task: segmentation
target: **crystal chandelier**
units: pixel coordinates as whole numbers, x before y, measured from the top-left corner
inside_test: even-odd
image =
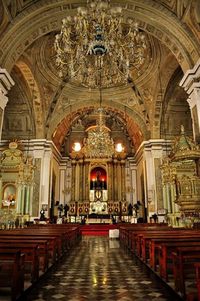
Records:
[[[87,157],[92,158],[107,158],[112,157],[115,151],[114,146],[114,142],[112,138],[110,136],[110,130],[105,124],[103,107],[102,109],[101,107],[97,110],[98,114],[97,124],[93,126],[90,126],[87,130],[88,136],[82,149],[83,154]]]
[[[62,26],[61,31],[56,37],[54,45],[56,52],[56,64],[59,70],[59,75],[66,79],[75,81],[84,86],[92,88],[98,87],[98,68],[102,67],[102,85],[105,87],[114,86],[120,84],[126,83],[130,75],[130,70],[134,69],[138,70],[141,65],[144,61],[146,45],[145,35],[138,29],[138,23],[131,19],[125,20],[122,14],[122,7],[111,7],[109,0],[99,1],[101,0],[88,1],[86,7],[78,7],[76,16],[69,16],[62,20]]]

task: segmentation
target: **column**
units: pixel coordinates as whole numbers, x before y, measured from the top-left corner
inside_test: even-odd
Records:
[[[35,140],[33,143],[33,152],[35,167],[36,165],[34,176],[34,180],[36,184],[37,182],[37,189],[33,188],[34,189],[32,197],[32,204],[30,204],[30,208],[31,207],[33,211],[34,217],[39,216],[40,216],[40,211],[42,207],[43,204],[48,205],[48,208],[52,207],[51,206],[51,198],[50,200],[51,193],[51,189],[50,189],[52,184],[51,181],[51,165],[52,167],[51,160],[53,159],[53,155],[51,147],[51,143],[50,142],[49,144],[47,140]],[[45,213],[45,217],[49,217],[48,216],[49,211]],[[58,192],[59,194],[59,189]]]
[[[71,161],[68,161],[66,166],[65,177],[64,190],[65,192],[64,203],[67,204],[71,201],[72,189],[72,166]]]
[[[85,166],[85,200],[88,201],[89,201],[89,189],[90,185],[89,180],[89,166],[90,162],[88,161],[86,161]]]
[[[108,173],[107,182],[108,198],[108,202],[112,201],[113,200],[112,195],[112,186],[113,188],[112,183],[113,183],[112,174],[112,162],[111,162],[106,163],[108,164]]]
[[[74,202],[75,202],[75,175],[76,161],[74,160],[72,160],[72,182],[71,187],[72,191],[71,192],[71,201]]]
[[[146,190],[145,193],[145,205],[147,206],[148,210],[148,215],[150,216],[155,213],[158,213],[159,210],[164,209],[163,192],[161,173],[162,156],[166,154],[165,153],[164,149],[166,148],[166,142],[163,140],[159,139],[157,140],[151,140],[145,143],[143,152],[145,163],[146,176],[144,185]],[[169,195],[166,197],[169,198]]]
[[[65,202],[65,193],[62,192],[65,190],[65,183],[66,179],[65,174],[65,167],[62,167],[62,169],[60,169],[59,182],[60,186],[59,184],[60,187],[58,188],[60,189],[59,194],[59,200],[60,204],[63,204],[64,206]]]
[[[30,215],[30,185],[27,185],[25,189],[26,189],[25,206],[24,204],[24,214]]]
[[[121,200],[124,201],[125,195],[125,162],[123,159],[121,162]]]
[[[48,204],[50,205],[49,195],[50,179],[50,171],[51,159],[52,151],[50,150],[44,150],[43,158],[42,162],[41,177],[41,187],[40,204],[40,209],[42,208],[42,204]]]
[[[78,202],[79,200],[80,184],[79,177],[80,179],[80,166],[78,162],[77,161],[75,168],[75,201]]]
[[[180,83],[180,86],[184,88],[184,89],[188,95],[188,99],[187,100],[190,107],[192,120],[193,130],[194,141],[198,142],[199,144],[200,140],[200,100],[199,102],[200,96],[200,59],[199,59],[193,69],[188,70],[185,74]]]
[[[17,197],[16,209],[16,213],[19,215],[21,211],[21,199],[22,195],[21,197],[22,189],[22,185],[20,184],[18,184],[17,189],[18,192]]]
[[[83,189],[84,191],[83,186],[83,162],[82,158],[79,162],[79,188],[80,186],[79,195],[79,201],[82,202],[83,202]]]
[[[85,162],[83,161],[82,171],[83,173],[83,185],[82,183],[83,187],[83,201],[87,200],[86,199],[85,189],[86,185],[85,169]]]
[[[8,97],[6,96],[11,87],[14,85],[14,82],[8,72],[4,69],[0,68],[0,138],[1,140],[2,133],[2,129],[4,117],[4,113],[6,105],[8,101]]]
[[[21,203],[20,214],[23,215],[24,215],[24,205],[25,191],[25,187],[26,186],[22,185],[21,198]]]
[[[137,167],[135,163],[135,162],[129,160],[130,175],[129,182],[129,189],[130,189],[129,193],[129,197],[128,199],[130,203],[134,204],[138,201],[136,200],[141,200],[141,198],[138,199],[137,186]]]
[[[118,184],[117,181],[117,160],[115,159],[112,161],[114,162],[113,167],[113,200],[116,201],[118,200],[117,189]]]
[[[122,182],[121,171],[121,163],[119,160],[117,163],[117,184],[118,182],[117,189],[117,197],[118,201],[121,201],[122,199],[122,191],[121,186]]]

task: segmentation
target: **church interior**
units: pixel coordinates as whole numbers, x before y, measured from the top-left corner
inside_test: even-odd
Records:
[[[194,0],[0,0],[0,276],[5,275],[3,259],[13,257],[15,241],[20,250],[26,254],[23,235],[38,242],[39,254],[44,247],[40,240],[43,234],[48,241],[51,265],[50,276],[42,286],[39,273],[46,274],[45,256],[39,258],[38,271],[31,272],[31,282],[36,284],[36,291],[26,296],[27,300],[57,300],[200,300],[200,225],[200,25],[200,1]],[[186,278],[178,279],[182,266],[178,266],[179,253],[188,251],[186,258],[194,267],[195,293],[186,290]],[[171,263],[175,266],[172,284],[162,257],[162,246],[141,237],[146,232],[153,239],[167,239]],[[15,290],[11,284],[11,300],[25,300],[26,282],[18,280]],[[165,287],[157,287],[161,281],[155,278],[150,290],[149,266],[152,273],[158,275],[165,283]],[[64,250],[69,253],[64,264],[56,263]],[[54,236],[61,240],[55,250],[51,240]],[[69,292],[76,276],[79,280],[76,289]],[[4,282],[0,280],[0,300],[9,297],[1,293]],[[73,260],[73,267],[70,275],[65,271]],[[123,250],[134,253],[134,261]],[[122,262],[127,266],[127,273],[123,274]],[[55,274],[60,289],[56,291]],[[101,274],[105,274],[99,290]],[[180,240],[178,245],[173,245],[178,236]],[[116,281],[114,273],[121,273]],[[144,272],[141,262],[148,267]],[[67,240],[62,242],[61,235]]]

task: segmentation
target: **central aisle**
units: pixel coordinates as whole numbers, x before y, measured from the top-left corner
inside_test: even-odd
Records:
[[[143,266],[139,264],[120,248],[118,240],[109,240],[109,238],[104,236],[83,236],[82,241],[78,247],[70,253],[71,254],[60,263],[49,273],[48,273],[40,284],[28,294],[27,300],[44,301],[42,300],[89,301],[119,301],[147,301],[151,300],[162,301],[166,300],[171,301],[176,301],[175,296],[170,295],[169,292],[151,277]]]

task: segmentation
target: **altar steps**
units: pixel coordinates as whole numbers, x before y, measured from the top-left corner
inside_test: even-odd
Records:
[[[108,236],[109,234],[109,230],[114,229],[118,229],[118,227],[117,225],[107,224],[92,224],[90,225],[82,225],[80,231],[81,229],[81,234],[83,235],[100,236]]]

